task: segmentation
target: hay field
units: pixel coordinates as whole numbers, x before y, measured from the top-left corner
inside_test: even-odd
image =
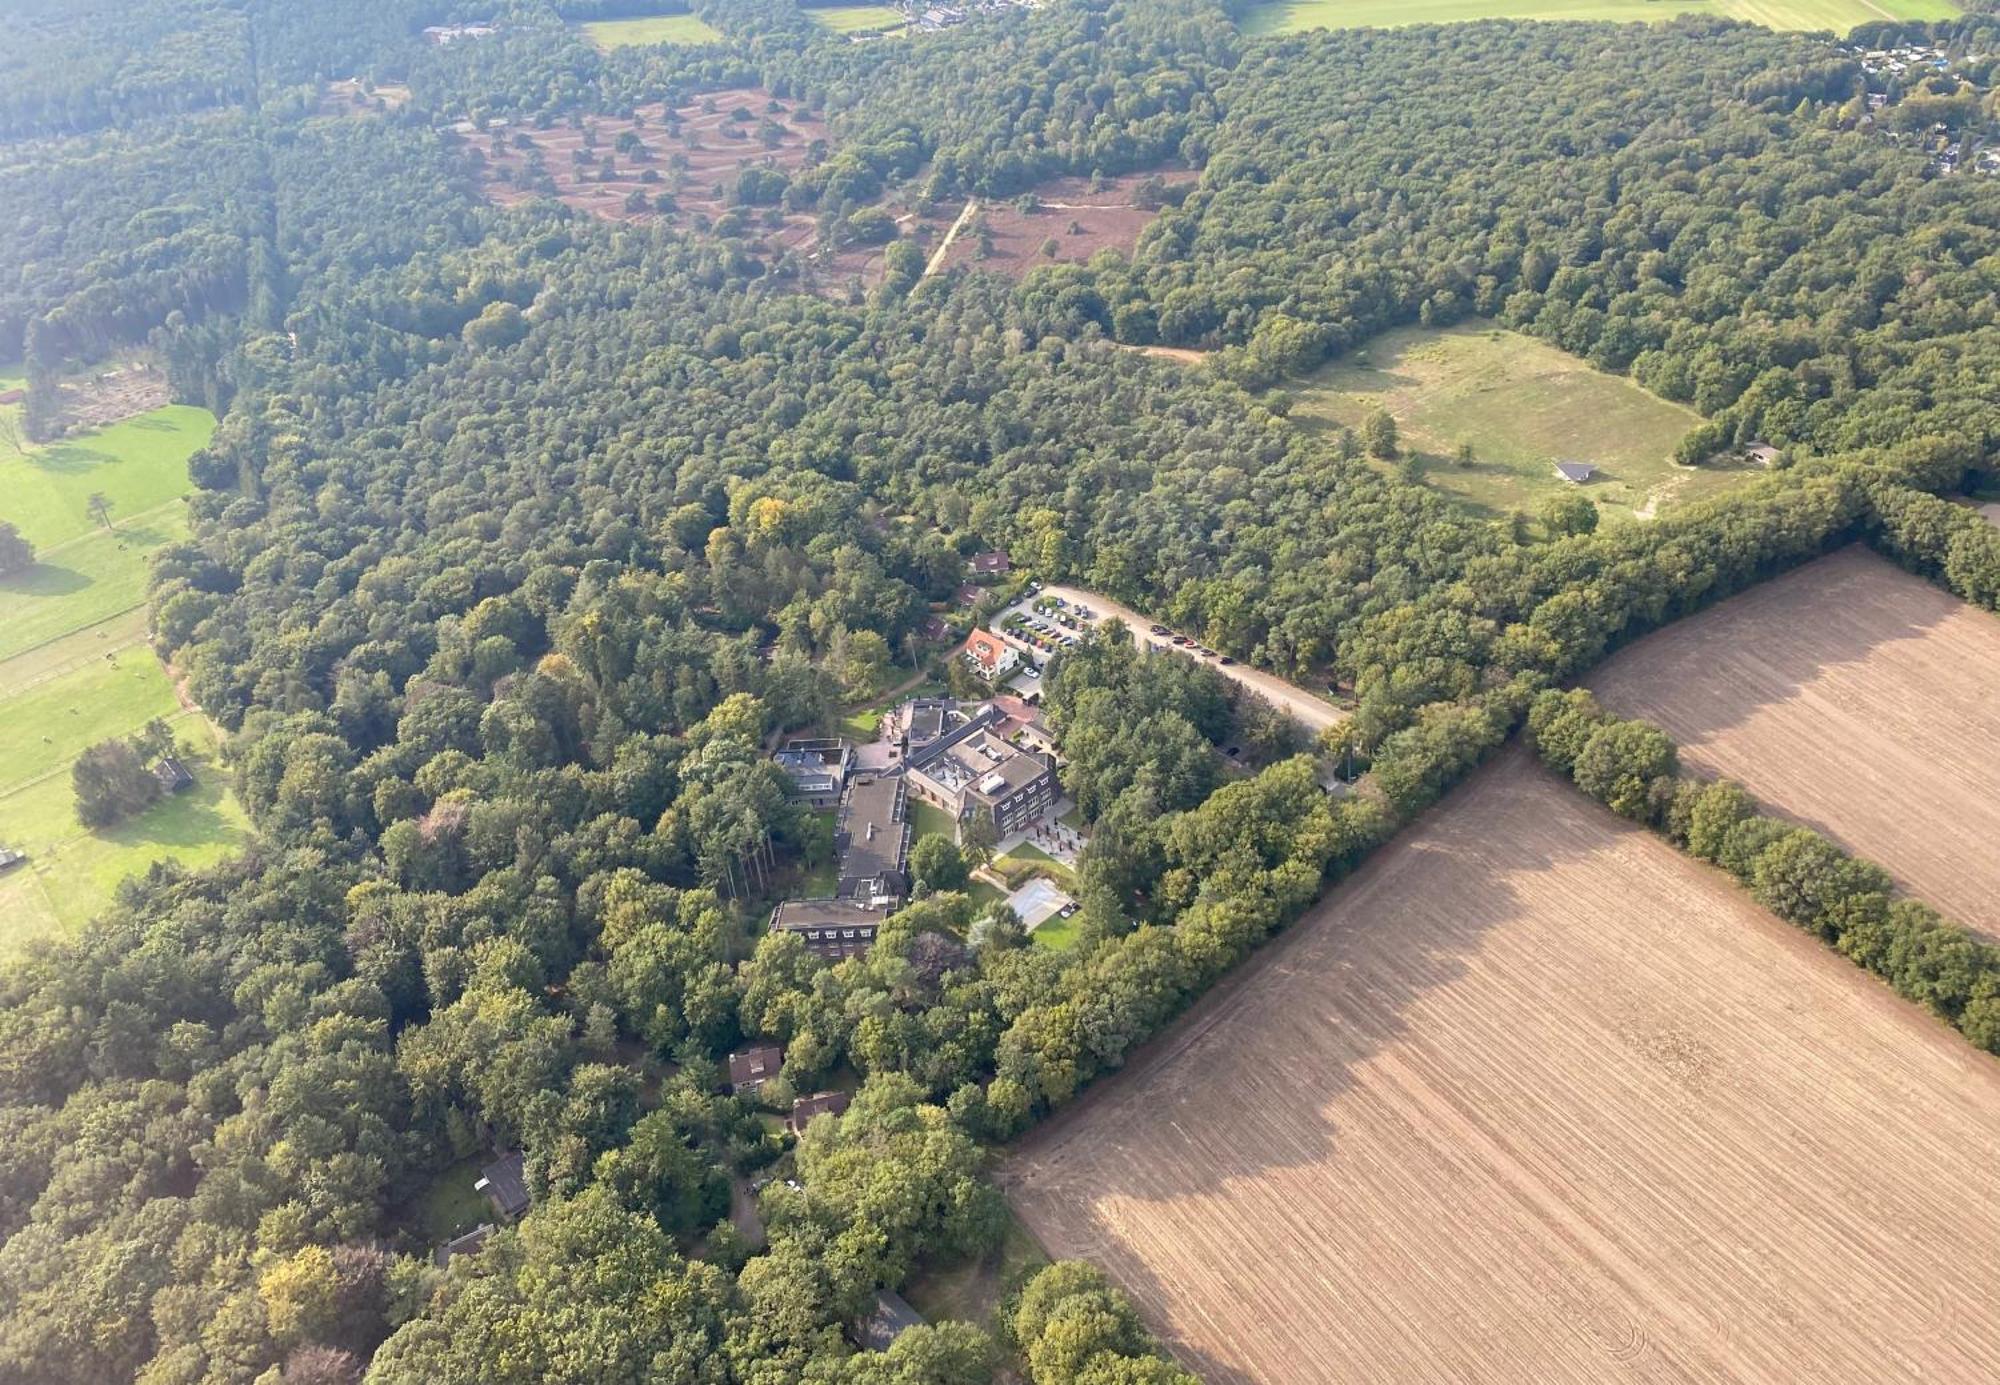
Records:
[[[1016,1210],[1053,1256],[1095,1260],[1126,1287],[1185,1362],[1210,1382],[1733,1381],[1977,1381],[2000,1355],[2000,1213],[1991,1161],[2000,1145],[2000,1066],[1812,941],[1759,910],[1731,883],[1562,787],[1515,749],[1389,848],[1109,1083],[1024,1141],[1002,1173]]]
[[[1822,559],[1645,638],[1607,662],[1589,681],[1609,709],[1658,721],[1679,741],[1685,766],[1742,782],[1770,811],[1810,825],[1890,870],[1904,888],[1966,926],[2000,939],[2000,620],[1858,546]]]

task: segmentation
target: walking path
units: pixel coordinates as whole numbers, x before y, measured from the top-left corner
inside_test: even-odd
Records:
[[[958,217],[947,231],[941,242],[925,267],[924,277],[929,277],[937,273],[942,267],[946,256],[955,240],[977,209],[977,200],[969,198]]]

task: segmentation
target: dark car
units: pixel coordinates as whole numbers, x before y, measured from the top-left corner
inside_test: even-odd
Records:
[[[1219,663],[1223,665],[1233,665],[1237,662],[1232,656],[1224,655],[1219,659]]]
[[[1172,636],[1172,643],[1177,646],[1188,646],[1191,642],[1187,637],[1179,635]]]
[[[1159,624],[1154,624],[1149,627],[1149,633],[1155,636],[1162,636],[1169,633],[1167,627]]]

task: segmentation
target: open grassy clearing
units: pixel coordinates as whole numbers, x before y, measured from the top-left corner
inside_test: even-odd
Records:
[[[1482,322],[1441,329],[1404,328],[1390,331],[1305,378],[1297,387],[1293,418],[1310,427],[1360,429],[1370,415],[1384,408],[1396,419],[1401,449],[1413,458],[1425,482],[1490,515],[1534,509],[1552,495],[1571,487],[1552,470],[1557,459],[1595,462],[1601,473],[1581,489],[1607,517],[1649,516],[1662,507],[1722,490],[1751,474],[1746,468],[1681,468],[1671,461],[1674,446],[1701,416],[1532,338]],[[1472,443],[1476,459],[1469,468],[1454,461],[1460,442]]]
[[[1890,870],[1903,887],[1966,926],[2000,939],[2000,680],[2000,621],[1858,546],[1829,556],[1656,633],[1618,654],[1589,680],[1609,709],[1657,721],[1675,737],[1688,768],[1741,781],[1772,812],[1806,823]]]
[[[1007,1296],[1048,1263],[1048,1257],[1018,1217],[1008,1215],[999,1246],[983,1257],[941,1269],[921,1268],[905,1290],[905,1298],[929,1321],[959,1320],[991,1327]]]
[[[209,440],[216,422],[205,409],[175,405],[0,461],[0,517],[11,521],[38,550],[100,529],[86,506],[92,493],[102,493],[112,503],[111,520],[147,514],[189,493],[188,458]]]
[[[1761,24],[1774,30],[1846,32],[1859,24],[1888,19],[1929,20],[1953,18],[1961,11],[1947,0],[1415,0],[1415,4],[1387,0],[1272,0],[1257,5],[1238,23],[1244,33],[1254,36],[1290,33],[1317,28],[1388,27],[1499,18],[1583,21],[1658,21],[1682,14],[1704,14]]]
[[[579,27],[589,43],[603,51],[629,46],[647,46],[665,43],[696,45],[722,41],[722,35],[694,14],[670,14],[656,16],[586,22]]]
[[[135,606],[97,623],[35,645],[32,649],[0,660],[0,705],[17,693],[56,676],[105,663],[106,657],[142,645],[147,635],[147,616],[144,608]]]
[[[902,28],[907,22],[906,17],[898,10],[881,5],[804,6],[803,13],[816,24],[832,32],[843,34],[862,31],[890,32]]]
[[[201,718],[181,711],[162,667],[142,643],[104,651],[119,627],[114,623],[84,631],[0,664],[0,843],[29,852],[30,863],[0,878],[0,947],[80,925],[109,902],[119,881],[171,856],[190,866],[208,865],[240,847],[248,837],[248,821],[228,789],[212,731]],[[154,717],[164,717],[194,753],[195,789],[164,800],[143,814],[101,832],[88,832],[76,819],[69,767],[84,748],[108,737],[132,733]]]
[[[2000,1140],[2000,1066],[1797,930],[1759,909],[1733,883],[1573,793],[1514,749],[1396,841],[1109,1082],[1023,1141],[1002,1173],[1017,1211],[1053,1256],[1093,1259],[1126,1287],[1188,1365],[1210,1382],[1731,1380],[1769,1382],[1979,1380],[2000,1351],[2000,1201],[1991,1197],[1990,1152]]]
[[[172,716],[180,711],[162,665],[144,648],[129,650],[60,675],[34,682],[9,696],[0,711],[0,795],[9,794],[55,770],[64,772],[81,750],[107,737],[135,729],[154,716]]]
[[[31,862],[0,878],[0,951],[32,938],[75,930],[108,905],[121,881],[169,858],[193,869],[210,865],[241,849],[250,835],[248,819],[228,788],[228,777],[217,756],[212,732],[199,717],[182,713],[168,717],[178,740],[194,750],[188,762],[198,781],[194,788],[166,799],[134,818],[93,834],[76,822],[68,768],[0,798],[0,841],[30,850]]]
[[[117,522],[113,530],[98,529],[37,552],[37,564],[27,572],[0,578],[0,660],[6,660],[70,633],[142,607],[150,557],[159,547],[185,539],[189,531],[185,505],[171,501],[143,515]]]
[[[404,1223],[421,1244],[436,1247],[482,1224],[497,1221],[491,1203],[473,1188],[490,1156],[482,1152],[454,1164],[438,1174],[404,1213]]]

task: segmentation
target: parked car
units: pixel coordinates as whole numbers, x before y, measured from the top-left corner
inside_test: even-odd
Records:
[[[1180,635],[1173,635],[1171,643],[1176,646],[1186,646],[1191,643],[1187,637]]]
[[[1156,636],[1163,636],[1169,633],[1167,627],[1159,624],[1152,624],[1149,628],[1149,634]]]
[[[1059,917],[1067,919],[1073,916],[1078,911],[1078,904],[1071,903],[1062,907],[1059,911]]]
[[[1223,665],[1233,665],[1237,662],[1232,656],[1224,655],[1219,658],[1219,663]]]

